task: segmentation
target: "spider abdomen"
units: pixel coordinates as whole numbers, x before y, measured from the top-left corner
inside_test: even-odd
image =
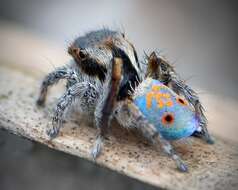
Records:
[[[193,133],[199,125],[194,112],[191,108],[188,102],[184,99],[176,94],[170,89],[157,80],[152,79],[148,78],[139,85],[138,89],[136,89],[134,98],[134,102],[139,109],[151,124],[152,123],[165,139],[170,140],[175,140],[187,137],[193,134]]]

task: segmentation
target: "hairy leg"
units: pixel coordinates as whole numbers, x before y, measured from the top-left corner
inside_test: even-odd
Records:
[[[122,76],[121,77],[122,70],[121,72],[122,66],[122,59],[118,58],[114,58],[113,61],[111,70],[109,67],[107,77],[103,86],[103,92],[95,110],[95,123],[98,130],[97,140],[96,141],[93,148],[92,149],[91,153],[94,159],[100,154],[103,143],[103,140],[108,128],[110,125],[111,120],[113,116],[113,113],[116,102],[119,89]]]
[[[118,107],[118,109],[116,115],[115,115],[119,123],[123,126],[127,128],[137,128],[148,141],[152,142],[155,146],[156,147],[161,146],[164,152],[175,161],[177,167],[180,171],[185,172],[188,170],[187,167],[176,153],[173,148],[171,144],[161,136],[153,125],[149,123],[137,107],[129,100],[124,101],[126,102],[121,103]]]
[[[213,144],[214,142],[211,137],[207,129],[207,121],[206,117],[204,113],[204,108],[203,108],[198,96],[196,92],[189,87],[178,75],[175,71],[173,67],[163,58],[159,56],[158,57],[154,51],[148,58],[148,64],[147,68],[146,77],[151,77],[155,79],[159,80],[169,87],[175,92],[184,96],[190,103],[194,108],[198,119],[199,119],[200,127],[194,134],[194,135],[203,139],[209,144]]]
[[[41,85],[40,94],[38,99],[36,103],[38,104],[36,105],[43,106],[45,103],[46,97],[47,95],[48,87],[53,85],[57,83],[60,79],[66,79],[71,80],[76,82],[77,80],[77,75],[74,70],[71,69],[66,66],[64,67],[60,67],[58,68],[54,71],[50,73],[44,78],[42,83]]]
[[[52,122],[52,126],[51,128],[47,130],[47,133],[50,138],[52,138],[56,137],[59,132],[59,131],[63,124],[63,120],[66,113],[70,108],[71,107],[73,102],[76,98],[81,102],[80,106],[82,106],[81,110],[85,110],[89,111],[88,109],[95,106],[98,97],[98,93],[95,87],[91,84],[87,82],[80,82],[82,83],[77,83],[69,88],[59,100],[55,109],[55,111]]]
[[[200,127],[195,132],[193,135],[200,138],[204,139],[207,143],[211,144],[215,143],[214,142],[209,133],[207,129],[207,120],[205,115],[204,114],[204,109],[198,97],[196,92],[194,91],[187,85],[182,81],[177,78],[172,78],[170,82],[167,84],[173,89],[183,95],[193,106],[194,107],[197,118],[198,118]]]

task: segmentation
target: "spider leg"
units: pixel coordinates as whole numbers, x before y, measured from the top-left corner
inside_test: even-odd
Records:
[[[157,56],[155,52],[152,52],[150,56],[148,58],[148,63],[147,65],[145,77],[148,78],[146,77],[150,77],[154,79],[159,79],[161,75],[160,67],[160,63],[161,61]]]
[[[66,66],[62,67],[57,68],[55,71],[54,71],[45,76],[41,85],[40,92],[40,94],[37,100],[37,105],[42,106],[45,104],[46,97],[47,95],[48,87],[53,85],[57,83],[60,79],[66,79],[70,80],[77,81],[77,76],[74,70],[71,69]]]
[[[91,154],[94,159],[100,154],[102,147],[104,138],[110,124],[111,120],[113,116],[113,112],[115,107],[116,102],[122,76],[121,77],[122,69],[122,59],[120,58],[113,58],[111,66],[112,67],[108,69],[108,73],[106,77],[107,77],[103,86],[103,94],[102,94],[98,103],[96,107],[94,115],[95,115],[95,122],[98,132],[97,138],[95,143],[92,149]]]
[[[199,121],[199,128],[194,132],[193,136],[199,137],[200,138],[206,141],[207,143],[212,144],[214,143],[214,141],[210,135],[207,128],[207,121],[206,117],[204,113],[204,109],[198,97],[196,92],[193,90],[186,84],[181,80],[175,77],[172,77],[170,82],[167,84],[173,89],[183,95],[194,108],[195,110],[196,115]]]
[[[206,117],[204,113],[204,108],[203,108],[198,96],[197,97],[197,93],[193,90],[182,80],[180,78],[171,65],[163,58],[159,56],[157,56],[155,52],[151,53],[151,54],[148,59],[148,64],[147,68],[146,77],[151,77],[158,80],[162,82],[169,87],[176,93],[179,95],[182,94],[190,104],[194,107],[196,115],[198,119],[200,124],[200,128],[194,133],[194,135],[205,140],[208,144],[213,144],[214,142],[209,133],[207,129],[207,121]]]
[[[85,106],[81,108],[82,110],[87,111],[87,107],[93,107],[95,104],[97,100],[97,92],[95,88],[90,84],[86,82],[81,82],[75,84],[67,89],[63,96],[59,99],[57,104],[55,110],[52,122],[52,126],[47,131],[48,136],[51,138],[55,138],[59,132],[59,131],[63,124],[63,120],[66,113],[71,107],[72,106],[72,102],[77,98],[78,99],[82,102],[84,102]],[[93,105],[88,105],[91,104]]]
[[[123,126],[127,128],[137,128],[148,141],[152,142],[155,147],[161,146],[161,147],[166,154],[174,160],[176,164],[178,169],[183,172],[185,172],[188,170],[187,166],[183,162],[181,158],[177,155],[169,141],[165,140],[158,131],[152,124],[150,124],[137,107],[138,106],[134,105],[132,101],[128,100],[124,101],[126,102],[121,103],[117,111],[116,117],[119,123]]]

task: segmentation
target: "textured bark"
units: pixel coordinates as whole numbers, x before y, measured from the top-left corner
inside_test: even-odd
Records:
[[[162,188],[173,189],[231,189],[237,187],[238,171],[238,147],[234,144],[224,141],[216,137],[216,145],[208,145],[198,139],[193,138],[189,139],[189,144],[181,142],[175,144],[177,150],[189,166],[189,173],[181,173],[177,171],[173,161],[162,153],[156,152],[154,148],[148,144],[138,135],[133,131],[127,131],[119,128],[114,121],[114,125],[105,144],[102,155],[95,161],[99,164],[129,176]],[[90,153],[91,148],[96,136],[96,131],[93,127],[87,126],[86,122],[81,122],[79,117],[74,116],[70,117],[70,121],[66,123],[58,138],[54,139],[53,141],[49,141],[45,133],[47,126],[51,124],[51,116],[55,101],[55,96],[59,95],[60,89],[54,89],[47,102],[46,107],[40,109],[36,107],[35,102],[39,89],[39,81],[25,72],[16,70],[5,66],[0,66],[0,126],[12,133],[25,137],[34,141],[42,143],[52,148],[91,160]]]

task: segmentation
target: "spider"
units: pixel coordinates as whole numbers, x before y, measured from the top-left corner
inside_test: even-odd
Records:
[[[64,66],[57,68],[46,76],[42,83],[37,104],[43,106],[46,99],[48,87],[52,86],[62,79],[67,79],[66,92],[60,97],[56,106],[52,121],[52,125],[47,131],[48,136],[52,139],[56,137],[63,124],[64,117],[68,110],[74,106],[80,113],[93,120],[98,131],[96,139],[91,152],[92,156],[95,160],[100,153],[103,145],[103,141],[111,122],[112,118],[115,118],[121,126],[128,128],[135,128],[139,130],[145,138],[156,146],[160,145],[164,151],[174,160],[179,170],[184,172],[188,170],[187,166],[177,154],[170,143],[170,140],[178,139],[193,135],[197,136],[205,140],[209,143],[213,143],[207,129],[207,121],[202,106],[196,93],[187,85],[186,85],[166,59],[154,52],[147,56],[145,62],[146,67],[145,70],[139,60],[133,44],[129,42],[123,33],[104,28],[99,30],[89,32],[84,35],[77,38],[68,48],[68,53],[72,56],[72,60]]]

